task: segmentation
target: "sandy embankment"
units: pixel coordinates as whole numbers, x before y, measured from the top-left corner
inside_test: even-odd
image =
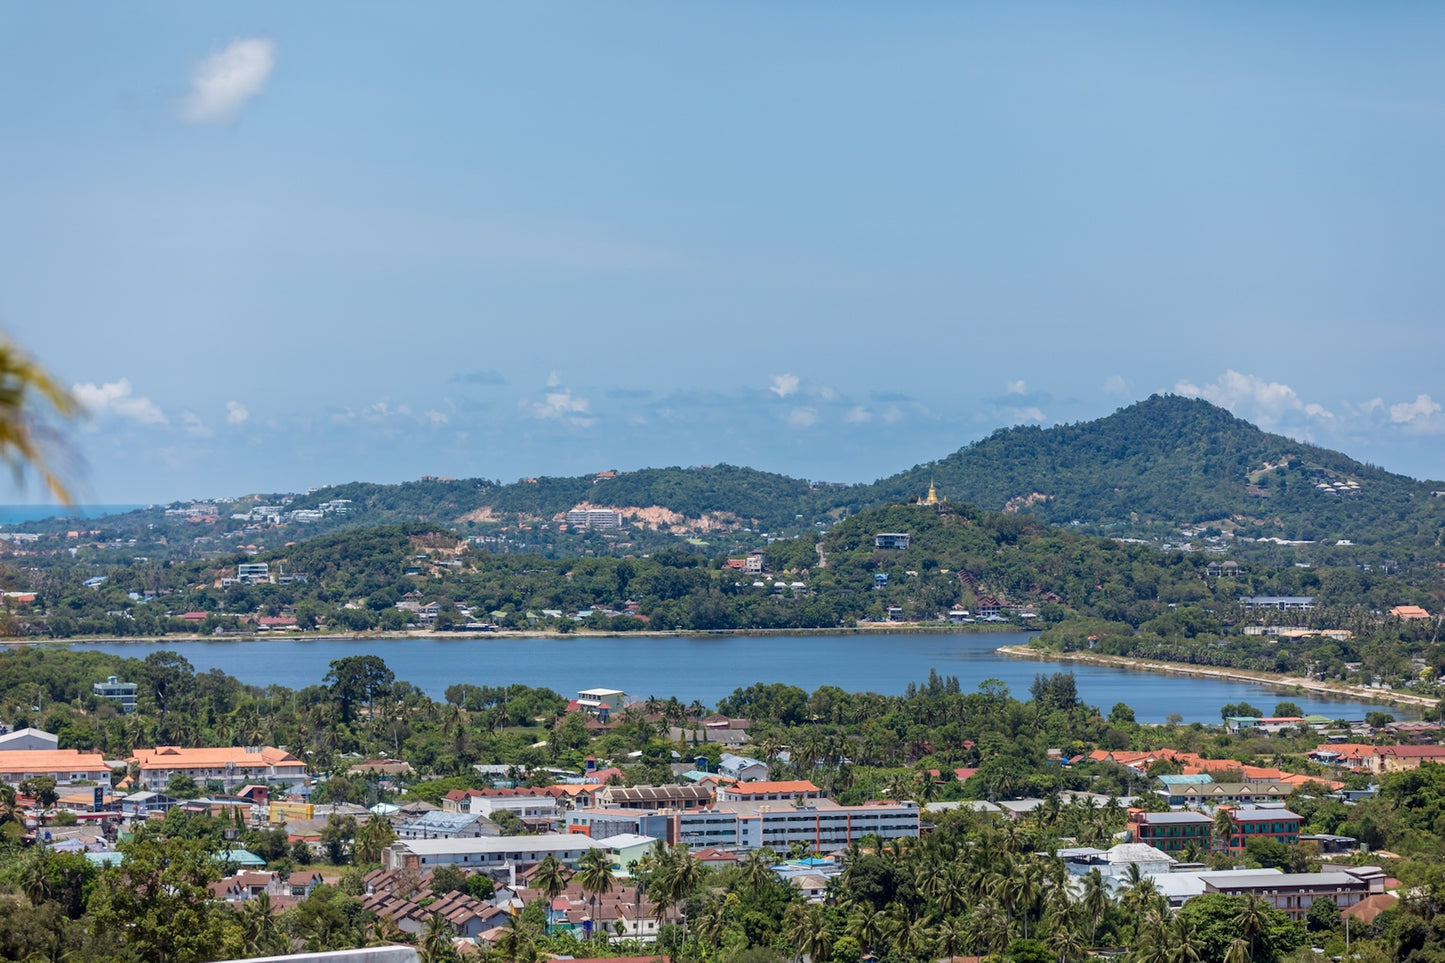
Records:
[[[1209,678],[1260,684],[1284,690],[1302,691],[1390,705],[1433,707],[1439,701],[1434,697],[1328,681],[1308,679],[1276,673],[1198,666],[1152,660],[1078,652],[1053,652],[1033,649],[1025,646],[1002,646],[996,650],[1006,656],[1044,661],[1075,662],[1141,671]]]

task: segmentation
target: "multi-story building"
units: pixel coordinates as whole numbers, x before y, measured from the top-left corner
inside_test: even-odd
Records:
[[[802,805],[735,803],[719,803],[716,807],[683,811],[640,812],[611,809],[581,810],[567,814],[568,830],[605,840],[622,833],[634,833],[660,839],[672,845],[685,844],[694,849],[748,850],[766,847],[785,853],[795,842],[813,851],[835,851],[872,834],[884,840],[919,836],[919,810],[914,802],[870,802],[860,806],[841,806],[829,800],[813,799]]]
[[[573,868],[584,853],[592,849],[603,849],[611,852],[654,843],[654,839],[623,834],[599,841],[581,833],[560,834],[553,833],[528,836],[398,840],[383,852],[382,868],[393,870],[409,868],[431,870],[439,866],[453,866],[480,871],[521,871],[542,861],[550,854],[565,866]]]
[[[93,692],[97,697],[108,699],[117,703],[123,713],[132,713],[136,711],[137,691],[138,687],[136,683],[120,682],[118,677],[111,675],[103,682],[97,682],[93,684]]]
[[[1136,809],[1130,809],[1127,816],[1128,828],[1134,842],[1146,844],[1171,855],[1182,852],[1192,846],[1202,853],[1209,853],[1213,821],[1209,816],[1195,812],[1148,812]]]
[[[618,529],[622,527],[622,517],[620,513],[611,509],[588,509],[576,508],[567,512],[566,521],[569,526],[593,529]]]
[[[1283,611],[1300,611],[1312,609],[1314,604],[1314,596],[1255,596],[1241,598],[1240,603],[1246,610],[1265,609],[1273,609]]]
[[[240,563],[237,568],[237,579],[242,582],[269,582],[269,563],[260,562],[253,563]]]
[[[1384,892],[1385,873],[1378,867],[1358,867],[1350,866],[1334,871],[1311,873],[1281,873],[1276,870],[1219,872],[1201,874],[1205,893],[1221,893],[1233,896],[1254,896],[1298,922],[1304,919],[1315,899],[1330,899],[1341,910],[1351,907],[1372,895]]]
[[[1288,845],[1298,845],[1302,817],[1286,809],[1271,807],[1219,807],[1227,810],[1230,814],[1233,825],[1228,844],[1228,852],[1233,853],[1242,852],[1250,839],[1269,839]]]

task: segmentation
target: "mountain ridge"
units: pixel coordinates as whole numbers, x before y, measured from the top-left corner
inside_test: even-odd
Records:
[[[831,523],[866,508],[919,499],[934,485],[942,497],[993,511],[1023,511],[1051,524],[1072,524],[1097,533],[1177,537],[1179,529],[1208,528],[1252,538],[1439,546],[1445,529],[1445,497],[1431,496],[1445,484],[1416,481],[1333,450],[1270,433],[1205,400],[1158,393],[1098,419],[1048,427],[1018,426],[1000,429],[945,456],[863,484],[833,485],[740,466],[664,467],[566,477],[539,476],[508,483],[486,479],[424,479],[393,484],[354,482],[323,487],[294,497],[287,509],[311,512],[344,499],[348,510],[310,519],[309,533],[410,521],[466,526],[471,532],[516,531],[561,522],[566,511],[580,504],[683,519],[657,528],[672,534],[724,531],[782,534]],[[206,527],[215,534],[236,526],[225,507],[211,506]],[[116,517],[154,524],[163,508]],[[249,496],[236,504],[238,514],[278,496]]]

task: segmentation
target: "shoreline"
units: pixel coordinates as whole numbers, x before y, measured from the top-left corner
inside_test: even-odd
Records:
[[[1137,658],[1090,653],[1041,651],[1024,646],[1001,646],[996,651],[1004,656],[1039,661],[1070,662],[1171,675],[1191,676],[1257,684],[1288,692],[1295,691],[1385,705],[1421,708],[1433,707],[1440,701],[1436,698],[1391,690],[1379,690],[1344,683],[1308,679],[1271,672],[1210,667]]]
[[[216,642],[360,642],[429,639],[456,641],[591,638],[711,638],[724,639],[737,636],[813,636],[872,635],[881,636],[926,633],[972,635],[1019,633],[1027,630],[1013,625],[969,625],[914,623],[878,623],[862,626],[819,628],[620,631],[581,629],[569,632],[536,629],[516,630],[439,632],[427,630],[344,633],[314,632],[279,632],[213,635],[188,634],[116,637],[90,636],[59,639],[41,638],[0,638],[0,648],[34,645],[60,646],[104,644],[108,645]]]

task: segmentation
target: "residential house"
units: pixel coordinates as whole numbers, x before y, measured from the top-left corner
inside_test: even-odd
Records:
[[[769,774],[769,768],[765,762],[753,758],[727,753],[721,753],[718,769],[718,774],[734,781],[749,781],[766,780]]]
[[[402,824],[397,830],[398,839],[444,839],[475,838],[485,836],[501,836],[501,827],[480,813],[457,813],[441,811],[432,811]]]

